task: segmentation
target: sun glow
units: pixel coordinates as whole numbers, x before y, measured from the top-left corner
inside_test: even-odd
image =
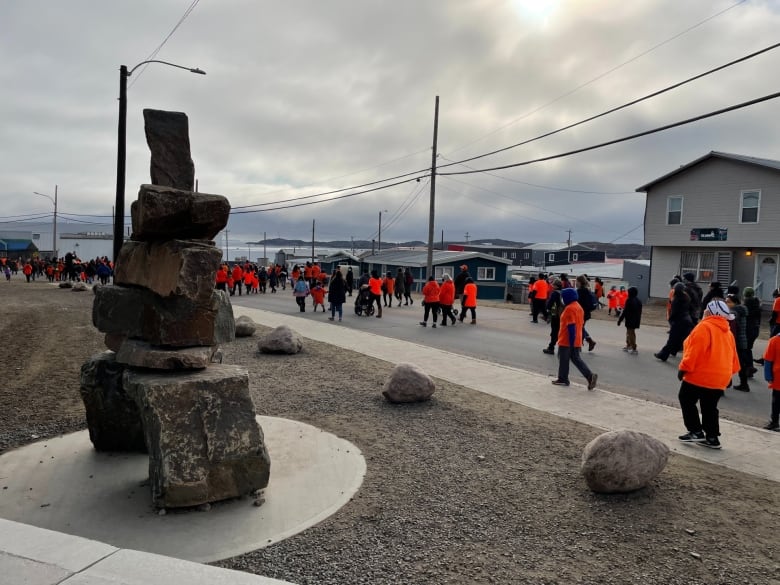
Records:
[[[550,18],[559,6],[561,0],[509,0],[516,12],[523,20],[542,24],[546,24]]]

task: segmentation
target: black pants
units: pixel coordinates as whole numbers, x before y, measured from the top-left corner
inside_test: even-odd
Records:
[[[559,346],[558,353],[559,361],[558,376],[558,380],[569,381],[569,364],[572,362],[589,383],[592,377],[592,372],[581,358],[581,347]]]
[[[305,304],[306,298],[305,296],[301,296],[299,297],[295,297],[297,303],[299,307],[300,312],[305,312]]]
[[[474,307],[468,307],[462,306],[459,321],[463,322],[466,317],[467,310],[471,312],[472,320],[472,321],[476,321],[476,308]]]
[[[435,325],[438,318],[439,308],[439,303],[435,302],[425,302],[424,309],[424,313],[423,322],[428,322],[429,314],[432,313],[432,320]]]
[[[447,324],[447,318],[451,319],[452,324],[455,324],[456,318],[452,311],[453,305],[444,305],[440,304],[439,307],[441,309],[442,319],[441,325],[446,326]]]
[[[552,350],[556,346],[560,328],[560,316],[551,316],[550,321],[551,330],[550,335],[550,341],[548,349]]]
[[[538,315],[541,314],[545,321],[548,317],[546,309],[546,299],[541,299],[533,298],[532,301],[532,320],[537,323],[538,319]]]
[[[717,438],[719,434],[719,412],[717,406],[719,400],[724,394],[724,390],[711,389],[698,386],[682,381],[678,396],[683,416],[684,423],[687,430],[694,433],[703,431],[708,438]],[[701,420],[697,406],[698,401],[701,411]]]
[[[780,420],[780,390],[772,389],[771,414],[770,418],[772,423],[777,424]]]
[[[664,347],[660,350],[659,355],[663,359],[667,359],[670,354],[678,352],[682,350],[684,341],[690,333],[693,327],[693,323],[688,321],[681,322],[676,322],[671,324],[670,331],[667,342]]]

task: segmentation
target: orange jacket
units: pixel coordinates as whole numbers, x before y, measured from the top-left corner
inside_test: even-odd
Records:
[[[376,296],[381,296],[382,292],[381,288],[382,286],[382,280],[378,278],[371,277],[368,283],[371,293]]]
[[[616,309],[618,305],[617,290],[611,290],[606,296],[608,300],[608,309]]]
[[[314,304],[324,304],[326,289],[321,286],[315,286],[310,291]]]
[[[560,316],[560,325],[557,342],[559,346],[570,347],[568,327],[572,323],[575,328],[575,337],[573,347],[577,348],[582,347],[582,332],[584,324],[584,311],[581,305],[577,301],[567,304]]]
[[[31,275],[33,270],[31,265],[28,263],[29,264],[25,264],[22,270],[23,274],[27,276]]]
[[[728,320],[722,317],[714,316],[706,316],[693,330],[685,340],[683,346],[683,357],[678,367],[680,371],[685,372],[684,381],[699,387],[717,390],[724,390],[734,374],[739,371],[740,367],[734,337],[731,333]]]
[[[464,285],[463,300],[463,307],[477,307],[477,285],[472,282]]]
[[[311,268],[311,277],[315,279],[319,277],[321,270],[320,266],[318,264],[314,264]]]
[[[780,391],[780,335],[774,335],[769,341],[763,356],[765,363],[771,362],[772,364],[771,368],[773,380],[768,382],[768,387],[774,391]]]
[[[386,294],[393,295],[394,292],[395,280],[392,278],[384,277],[382,280],[385,287]]]
[[[549,292],[549,286],[546,280],[540,279],[534,283],[533,290],[536,290],[536,294],[534,298],[537,300],[546,300],[548,296]]]
[[[594,287],[594,293],[597,299],[598,300],[599,300],[604,297],[604,292],[603,285],[599,282],[595,282]]]
[[[617,303],[617,307],[622,308],[625,306],[626,301],[628,297],[628,295],[627,291],[623,290],[624,291],[619,291],[616,293]]]
[[[453,305],[455,297],[455,289],[454,284],[452,280],[444,281],[440,287],[439,294],[439,302],[443,305]]]
[[[243,277],[244,283],[246,285],[250,287],[254,278],[254,273],[250,270],[246,270]]]
[[[216,276],[216,282],[219,283],[227,283],[228,279],[227,267],[222,267],[217,271]]]
[[[312,267],[310,266],[305,266],[304,269],[304,277],[307,281],[311,279],[312,275]]]
[[[439,303],[439,293],[440,291],[438,283],[434,280],[429,280],[425,285],[422,290],[423,297],[426,303]]]
[[[242,281],[243,275],[243,271],[241,267],[237,264],[233,267],[231,276],[234,282],[238,281],[238,282]]]

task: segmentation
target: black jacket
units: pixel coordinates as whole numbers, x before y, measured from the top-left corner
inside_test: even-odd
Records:
[[[629,287],[628,291],[628,297],[625,304],[624,309],[618,320],[618,325],[625,320],[626,328],[632,329],[636,329],[640,328],[641,318],[643,305],[642,304],[638,297],[638,289],[635,287]]]

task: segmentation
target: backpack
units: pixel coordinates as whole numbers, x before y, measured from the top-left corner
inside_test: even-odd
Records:
[[[296,283],[294,288],[295,292],[302,293],[308,293],[308,286],[304,280],[300,278]]]

